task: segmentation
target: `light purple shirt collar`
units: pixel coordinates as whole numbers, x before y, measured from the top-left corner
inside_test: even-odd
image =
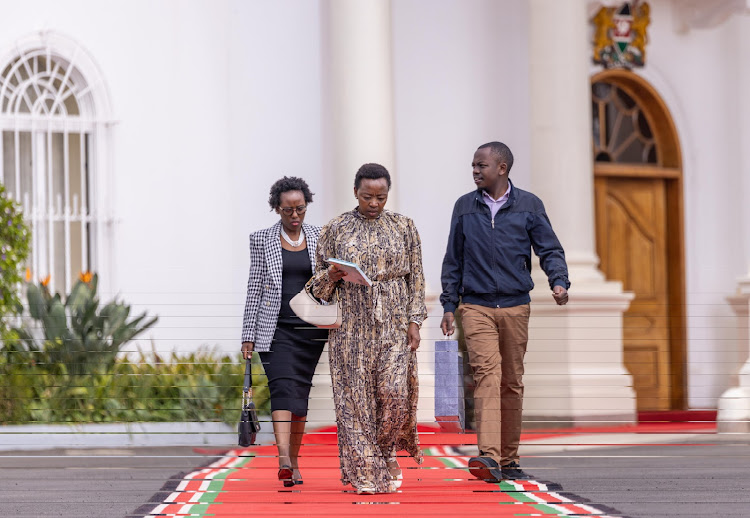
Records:
[[[493,219],[502,206],[508,201],[511,190],[511,184],[512,183],[508,182],[508,187],[506,191],[500,198],[496,200],[492,198],[490,194],[485,190],[482,191],[482,195],[483,201],[487,204],[491,211],[491,214]]]

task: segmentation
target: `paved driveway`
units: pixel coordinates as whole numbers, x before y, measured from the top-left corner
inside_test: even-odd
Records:
[[[587,450],[564,453],[547,453],[538,457],[524,459],[524,465],[540,479],[548,479],[560,483],[565,491],[581,495],[592,502],[612,507],[623,515],[635,518],[691,517],[750,518],[750,445],[723,439],[717,442],[706,440],[691,444],[647,445]]]
[[[563,452],[542,453],[523,458],[524,467],[537,478],[559,483],[564,490],[620,512],[615,516],[629,516],[633,518],[698,517],[746,518],[750,516],[750,445],[725,439],[717,442],[714,436],[690,444],[660,445],[644,445]],[[146,448],[115,450],[57,450],[38,452],[3,452],[0,459],[0,516],[11,518],[40,517],[131,517],[166,484],[177,485],[181,473],[209,463],[213,456],[195,453],[191,447],[174,448]]]
[[[181,472],[191,471],[196,467],[208,463],[212,457],[194,453],[191,447],[173,448],[102,449],[90,450],[58,450],[27,452],[1,452],[0,457],[0,516],[9,518],[44,517],[77,517],[104,518],[129,516],[171,480],[176,482]]]

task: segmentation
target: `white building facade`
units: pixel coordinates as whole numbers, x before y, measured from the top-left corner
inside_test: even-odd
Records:
[[[623,2],[572,0],[335,0],[27,1],[2,1],[0,18],[2,181],[24,206],[34,231],[34,277],[50,275],[55,289],[63,292],[83,269],[99,272],[104,297],[117,295],[160,318],[150,337],[158,351],[194,350],[202,346],[238,351],[248,263],[247,234],[276,221],[267,204],[269,186],[282,175],[303,176],[316,194],[305,221],[319,225],[355,204],[351,192],[356,167],[366,162],[383,162],[395,178],[389,207],[413,218],[421,234],[431,316],[423,328],[421,418],[431,420],[432,340],[440,338],[440,271],[453,202],[472,188],[470,162],[477,145],[497,139],[509,144],[516,158],[511,177],[516,185],[540,195],[568,256],[572,284],[569,306],[555,307],[537,266],[527,370],[526,417],[576,421],[633,420],[636,410],[722,408],[740,418],[750,399],[748,356],[747,300],[750,289],[750,151],[750,17],[746,0],[651,0],[643,68],[608,70],[592,63],[593,17],[602,7],[619,7]],[[317,396],[319,412],[328,409],[322,365]],[[637,160],[627,150],[634,139],[647,147]]]

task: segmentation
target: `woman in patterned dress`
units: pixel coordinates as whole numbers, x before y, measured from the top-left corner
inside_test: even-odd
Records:
[[[405,450],[419,463],[423,462],[416,427],[416,412],[418,389],[416,350],[420,342],[419,328],[426,317],[420,237],[412,220],[402,215],[384,210],[391,184],[389,172],[379,164],[364,164],[356,174],[354,191],[358,207],[335,218],[323,227],[317,246],[316,273],[311,282],[314,295],[328,302],[337,296],[342,306],[342,326],[329,333],[329,357],[337,422],[342,482],[353,486],[359,494],[394,492],[401,484],[402,475],[396,457],[396,451]],[[330,257],[357,263],[374,284],[370,287],[342,281],[344,272],[327,262]]]
[[[273,425],[278,452],[279,468],[278,477],[286,488],[303,483],[297,462],[308,411],[308,398],[314,372],[327,339],[328,331],[310,326],[297,317],[290,307],[289,300],[302,289],[314,271],[316,243],[321,228],[304,223],[307,205],[312,202],[313,195],[304,179],[293,177],[283,177],[270,188],[269,205],[280,217],[280,221],[268,228],[258,231],[250,235],[250,270],[242,336],[242,353],[247,360],[255,350],[259,354],[267,376],[270,390]]]

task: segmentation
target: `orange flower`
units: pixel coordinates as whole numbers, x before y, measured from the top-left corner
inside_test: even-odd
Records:
[[[25,274],[25,278],[26,282],[30,282],[32,278],[32,273],[30,269],[27,266]]]
[[[45,287],[47,287],[49,284],[51,277],[51,275],[48,275],[47,277],[41,280],[40,281],[41,285]]]
[[[79,274],[79,278],[81,282],[86,283],[90,283],[93,277],[93,274],[89,271],[85,271],[87,272],[82,272]]]

